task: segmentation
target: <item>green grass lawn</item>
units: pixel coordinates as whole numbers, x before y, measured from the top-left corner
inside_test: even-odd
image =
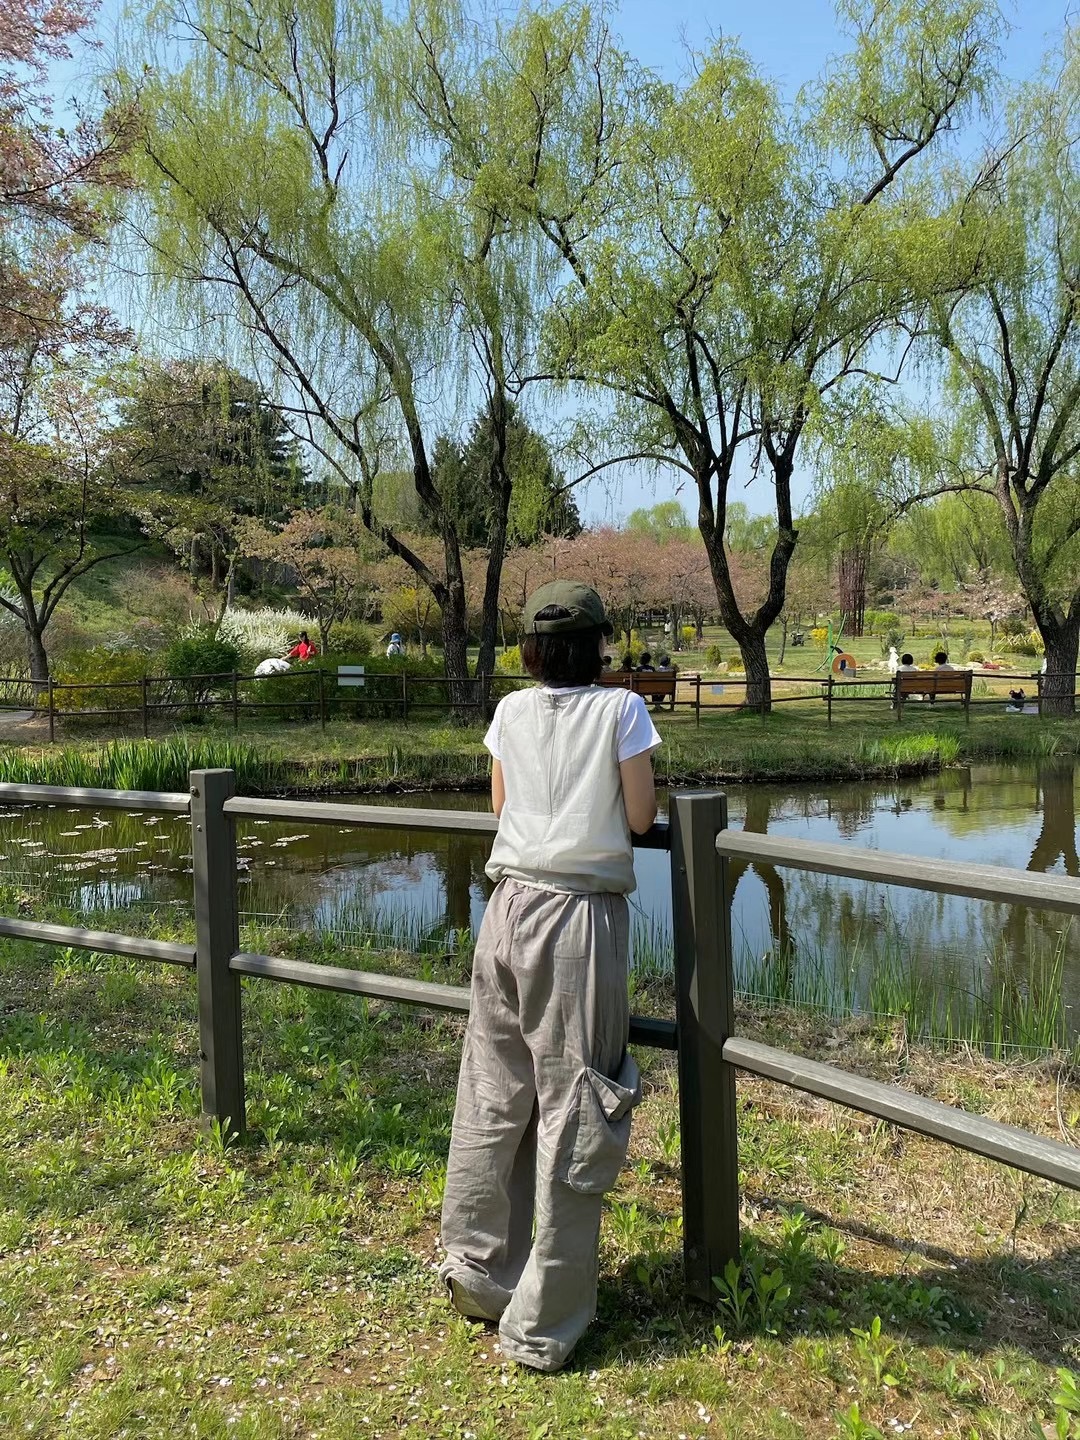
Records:
[[[545,1378],[505,1364],[489,1329],[452,1313],[436,1280],[439,1210],[460,1035],[460,1022],[319,993],[251,985],[245,993],[251,1139],[228,1148],[197,1125],[195,994],[191,976],[7,944],[0,966],[0,1434],[75,1440],[407,1436],[486,1440],[724,1436],[726,1440],[867,1440],[896,1434],[1002,1440],[1077,1433],[1067,1371],[1080,1369],[1080,1204],[1076,1195],[764,1082],[739,1079],[745,1267],[710,1308],[682,1297],[676,1080],[670,1057],[642,1051],[647,1095],[635,1122],[629,1162],[604,1212],[599,1317],[565,1374]],[[777,1013],[768,1023],[743,1015],[742,1029],[796,1049],[829,1050],[854,1068],[1049,1134],[1077,1134],[1080,1099],[1073,1077],[1049,1065],[1011,1065],[908,1048],[892,1027],[835,1030]]]

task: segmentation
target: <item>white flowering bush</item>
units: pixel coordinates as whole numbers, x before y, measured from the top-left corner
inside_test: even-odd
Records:
[[[308,618],[292,609],[264,607],[250,610],[231,608],[226,610],[219,629],[220,636],[236,645],[247,655],[259,659],[282,654],[294,643],[300,631],[306,629],[312,632],[316,628]]]

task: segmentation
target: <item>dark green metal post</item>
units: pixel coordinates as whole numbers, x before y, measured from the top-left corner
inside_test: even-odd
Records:
[[[230,970],[230,962],[239,947],[235,821],[223,811],[225,802],[235,794],[235,775],[230,769],[193,771],[190,776],[192,844],[199,1012],[202,1109],[205,1121],[217,1119],[230,1135],[241,1136],[245,1128],[245,1110],[240,977]]]
[[[723,1045],[733,1031],[734,1011],[728,863],[717,855],[715,844],[718,833],[727,827],[727,797],[714,793],[672,794],[670,811],[682,1173],[685,1282],[689,1293],[701,1299],[716,1298],[713,1280],[740,1251],[737,1122],[735,1072],[723,1059]]]

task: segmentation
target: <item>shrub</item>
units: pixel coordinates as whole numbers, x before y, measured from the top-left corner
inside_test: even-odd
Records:
[[[443,677],[442,661],[433,657],[392,657],[335,654],[316,658],[284,675],[268,677],[247,683],[242,689],[242,697],[275,706],[263,714],[282,720],[318,720],[321,672],[323,702],[328,716],[351,716],[358,719],[402,717],[402,671],[411,676]],[[361,664],[365,667],[364,687],[339,686],[337,681],[338,664]],[[442,703],[446,693],[445,685],[433,685],[429,695],[410,688],[410,705]]]
[[[635,666],[640,660],[641,656],[645,651],[646,647],[640,636],[640,632],[633,628],[628,636],[626,632],[621,632],[617,640],[611,644],[616,658],[616,663],[625,655],[629,653]]]
[[[503,674],[519,676],[523,674],[522,662],[520,646],[516,645],[505,650],[496,658],[496,670]]]
[[[985,660],[985,654],[980,650],[974,649],[969,652],[968,659],[972,662],[982,664]]]
[[[330,653],[336,656],[367,657],[373,653],[373,638],[369,627],[358,621],[352,620],[342,620],[334,624],[330,632]]]
[[[899,616],[892,611],[868,609],[865,613],[864,619],[867,630],[871,635],[877,632],[898,628],[900,624]]]
[[[1002,637],[998,648],[1003,652],[1031,657],[1036,656],[1041,652],[1029,635],[1021,634],[1010,634]]]
[[[55,679],[59,686],[78,685],[78,689],[55,688],[53,702],[55,710],[70,713],[101,710],[107,712],[108,717],[119,718],[119,712],[142,708],[142,681],[148,672],[148,656],[137,650],[120,651],[98,646],[70,657],[56,667]]]
[[[696,627],[692,625],[685,625],[681,627],[681,637],[684,648],[693,648],[696,642]]]
[[[712,643],[705,648],[704,657],[706,667],[710,669],[718,669],[724,662],[724,658],[722,649],[720,645],[716,643]]]
[[[216,694],[220,694],[230,682],[228,678],[241,667],[241,654],[236,644],[219,636],[212,627],[201,627],[187,633],[169,646],[161,660],[165,677],[176,683],[154,688],[162,703],[182,703],[189,708],[189,718],[196,721],[203,718],[200,709]]]
[[[167,677],[186,678],[230,675],[238,666],[240,657],[238,645],[217,633],[209,626],[197,633],[175,640],[162,656],[162,666]]]
[[[814,645],[820,650],[824,650],[828,640],[829,632],[827,627],[818,626],[813,628],[810,633]]]

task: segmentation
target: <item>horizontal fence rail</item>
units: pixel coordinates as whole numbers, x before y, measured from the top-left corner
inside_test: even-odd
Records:
[[[848,845],[826,844],[729,829],[718,836],[716,847],[719,855],[766,862],[781,867],[789,866],[802,870],[984,900],[1031,906],[1069,914],[1080,914],[1080,880],[980,864],[961,863],[891,852],[864,850]]]
[[[488,813],[391,806],[355,805],[331,802],[300,802],[250,797],[235,797],[224,802],[224,814],[249,818],[287,820],[355,826],[359,828],[386,828],[451,833],[468,833],[494,836],[498,829],[498,818]],[[667,820],[660,819],[643,835],[634,835],[634,848],[667,850],[671,847]]]
[[[172,814],[187,814],[190,808],[190,798],[186,793],[112,790],[87,788],[0,783],[0,804],[26,804],[82,808],[127,810],[133,812]]]
[[[188,967],[195,966],[195,948],[187,945],[113,933],[2,917],[0,921],[0,937],[25,940],[110,954],[133,957]]]
[[[321,989],[466,1014],[470,1008],[470,992],[468,988],[377,973],[249,953],[240,953],[231,958],[230,969],[236,974]],[[651,1017],[632,1016],[630,1022],[630,1042],[671,1050],[677,1049],[676,1026],[673,1021]]]
[[[1014,1126],[981,1117],[890,1084],[878,1082],[747,1039],[730,1038],[723,1047],[724,1060],[745,1071],[843,1105],[905,1128],[1073,1189],[1080,1189],[1080,1150]]]

